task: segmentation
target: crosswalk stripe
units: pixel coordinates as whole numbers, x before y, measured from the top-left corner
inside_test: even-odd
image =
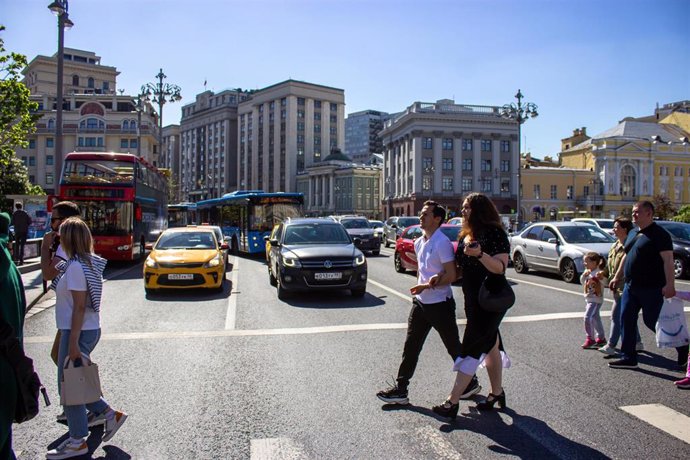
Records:
[[[252,439],[250,445],[250,458],[253,460],[296,460],[307,459],[307,457],[300,447],[290,438],[279,437],[277,438]]]
[[[461,454],[447,441],[445,437],[440,434],[438,429],[427,425],[416,429],[417,433],[425,442],[425,446],[430,448],[434,454],[434,458],[453,460],[462,460],[463,458]]]
[[[690,417],[687,416],[661,404],[645,404],[641,405],[620,406],[620,409],[665,432],[670,435],[690,444]]]
[[[225,328],[227,330],[235,329],[236,325],[237,297],[238,292],[238,273],[239,257],[235,256],[233,259],[233,267],[231,273],[231,288],[232,290],[228,298],[228,307],[226,315]]]

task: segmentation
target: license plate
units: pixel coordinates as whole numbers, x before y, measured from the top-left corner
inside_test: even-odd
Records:
[[[168,279],[171,280],[192,280],[193,278],[193,274],[168,274]]]
[[[315,273],[314,276],[315,280],[334,280],[341,279],[342,277],[342,273],[340,272],[328,272],[326,273]]]

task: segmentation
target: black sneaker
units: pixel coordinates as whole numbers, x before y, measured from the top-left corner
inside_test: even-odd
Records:
[[[482,388],[478,381],[477,377],[474,375],[471,381],[465,389],[463,393],[460,397],[461,400],[469,399],[476,394],[480,392]]]
[[[401,389],[396,385],[394,385],[389,388],[385,390],[382,390],[377,393],[377,397],[381,400],[387,403],[396,404],[409,404],[408,393],[407,389]]]
[[[638,368],[637,360],[625,357],[624,358],[613,361],[608,364],[609,368],[624,369],[633,369]]]

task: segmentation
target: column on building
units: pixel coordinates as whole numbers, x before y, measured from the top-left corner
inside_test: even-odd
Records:
[[[434,170],[431,174],[432,178],[430,194],[433,198],[434,194],[439,194],[442,190],[441,181],[442,183],[442,145],[445,134],[439,131],[435,131],[433,139],[433,158],[432,163]]]
[[[453,156],[452,154],[453,162],[453,191],[454,195],[463,196],[462,187],[462,138],[463,132],[453,132]]]
[[[481,147],[482,133],[473,132],[472,137],[472,191],[480,191],[481,167]]]
[[[321,175],[321,201],[320,205],[322,209],[326,207],[327,205],[326,200],[327,196],[326,192],[327,188],[327,177],[325,174]]]
[[[411,173],[409,163],[410,155],[410,151],[408,139],[408,135],[402,137],[399,141],[400,149],[400,154],[402,165],[402,194],[409,196],[411,193],[409,179]]]
[[[334,210],[335,208],[335,176],[333,175],[329,175],[328,177],[330,194],[329,192],[329,201],[328,205],[329,211]]]
[[[422,170],[422,139],[423,133],[419,132],[413,135],[413,143],[412,156],[414,161],[413,182],[411,191],[417,194],[423,193],[422,180],[423,171]]]
[[[500,134],[492,135],[492,169],[491,173],[492,189],[491,194],[494,196],[500,196],[500,170],[501,148],[501,142],[503,139]]]

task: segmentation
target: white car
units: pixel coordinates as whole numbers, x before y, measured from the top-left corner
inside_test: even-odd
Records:
[[[597,218],[575,218],[570,221],[573,222],[581,222],[586,223],[597,226],[603,230],[610,235],[614,236],[613,229],[614,219]]]
[[[587,222],[552,222],[534,223],[518,234],[513,235],[510,240],[511,250],[511,258],[515,272],[524,273],[531,269],[538,271],[545,271],[559,273],[564,281],[578,283],[580,274],[584,271],[583,255],[590,251],[599,253],[606,259],[610,248],[615,239],[598,227]]]

